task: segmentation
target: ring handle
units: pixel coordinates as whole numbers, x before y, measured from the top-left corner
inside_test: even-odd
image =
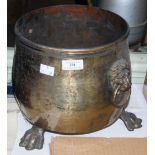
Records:
[[[113,105],[116,107],[120,108],[126,105],[127,104],[130,97],[131,91],[131,73],[130,64],[129,66],[128,61],[122,58],[113,63],[110,68],[108,72],[109,88],[109,89],[112,94],[112,98],[111,100]]]
[[[112,97],[112,101],[113,105],[119,108],[124,107],[124,104],[127,103],[128,99],[129,100],[131,92],[131,88],[128,90],[122,93],[122,97],[123,96],[120,102],[115,101],[117,100],[117,97],[119,93],[120,85],[118,85],[114,92]]]

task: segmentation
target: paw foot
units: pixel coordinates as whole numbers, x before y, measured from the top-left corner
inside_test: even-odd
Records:
[[[25,147],[26,150],[41,149],[42,149],[44,141],[44,130],[35,126],[32,127],[32,128],[25,132],[24,136],[22,137],[20,142],[19,145],[19,146],[24,147]]]
[[[139,118],[137,118],[135,114],[129,112],[123,111],[122,112],[122,113],[120,117],[120,118],[124,123],[129,131],[133,131],[135,129],[142,127],[141,122],[142,124],[142,120]]]

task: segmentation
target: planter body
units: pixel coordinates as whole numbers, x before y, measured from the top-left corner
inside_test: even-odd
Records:
[[[121,114],[122,110],[127,106],[130,95],[131,78],[130,63],[127,38],[128,32],[128,26],[122,18],[110,12],[98,8],[92,7],[68,5],[45,8],[33,11],[20,18],[16,24],[15,30],[16,34],[16,48],[13,65],[13,83],[14,93],[19,105],[20,110],[28,121],[34,125],[53,132],[75,134],[92,132],[107,127],[116,121]],[[64,60],[74,60],[74,65],[76,66],[75,60],[82,61],[82,69],[64,70],[65,65],[61,62]],[[49,66],[55,68],[53,73],[41,72],[41,65]]]

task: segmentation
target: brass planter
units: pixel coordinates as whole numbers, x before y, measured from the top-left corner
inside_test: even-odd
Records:
[[[32,11],[19,19],[16,24],[15,28],[16,38],[16,49],[13,67],[13,83],[14,93],[19,105],[20,110],[29,122],[38,127],[54,132],[72,134],[87,133],[102,129],[114,123],[121,115],[128,104],[131,91],[131,71],[127,37],[129,32],[128,24],[119,16],[108,11],[93,7],[73,5],[63,5],[61,6],[54,6]]]

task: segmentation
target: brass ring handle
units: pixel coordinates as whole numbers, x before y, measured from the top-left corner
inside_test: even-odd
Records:
[[[112,102],[114,105],[115,106],[119,108],[123,107],[125,103],[129,98],[130,97],[130,93],[127,93],[127,95],[123,96],[122,100],[119,102],[119,105],[116,101],[116,97],[117,99],[118,92],[121,86],[119,85],[118,85],[113,94],[112,101]],[[126,91],[124,92],[128,92],[132,89],[130,88]]]
[[[112,93],[112,98],[111,100],[113,105],[116,107],[120,108],[125,107],[128,102],[130,96],[131,90],[131,77],[130,64],[129,66],[128,61],[122,58],[114,62],[113,63],[110,68],[108,72],[109,88],[111,89],[109,89]]]

